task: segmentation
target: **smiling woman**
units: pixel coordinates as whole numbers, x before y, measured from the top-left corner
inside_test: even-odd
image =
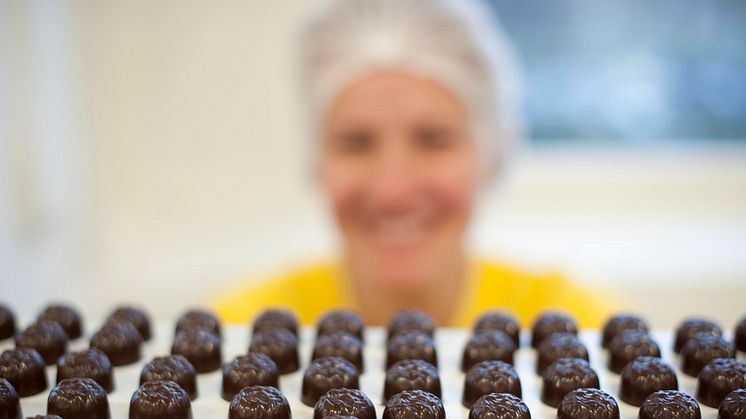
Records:
[[[468,325],[486,308],[500,307],[514,311],[526,324],[541,310],[558,307],[574,312],[584,325],[597,326],[607,313],[604,304],[555,275],[535,275],[487,261],[477,260],[467,255],[466,234],[482,184],[488,180],[519,135],[514,99],[515,83],[507,48],[495,22],[490,21],[477,2],[458,0],[353,0],[335,3],[312,21],[304,33],[301,60],[316,151],[319,178],[346,246],[338,262],[316,265],[231,295],[218,302],[217,308],[228,321],[245,321],[267,305],[286,305],[296,310],[306,324],[315,321],[326,309],[349,306],[361,312],[370,324],[384,324],[401,309],[416,307],[431,314],[440,325]]]

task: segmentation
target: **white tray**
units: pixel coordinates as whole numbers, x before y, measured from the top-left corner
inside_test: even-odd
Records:
[[[444,403],[448,419],[468,418],[468,410],[461,405],[464,375],[459,369],[463,347],[471,332],[463,329],[438,329],[436,333],[439,369]],[[153,339],[144,345],[142,358],[138,363],[128,366],[116,367],[114,372],[115,390],[108,396],[113,419],[127,419],[131,394],[137,389],[141,368],[154,357],[169,353],[173,335],[173,325],[164,323],[156,325]],[[385,373],[385,331],[381,328],[368,328],[366,332],[364,357],[365,372],[360,379],[361,388],[375,404],[378,417],[382,416],[384,407],[381,403]],[[544,405],[540,400],[541,378],[534,373],[536,354],[528,344],[528,337],[524,329],[522,347],[516,352],[515,365],[521,380],[524,401],[528,404],[533,419],[548,419],[556,417],[556,409]],[[589,350],[591,363],[599,376],[602,389],[616,398],[619,404],[622,419],[637,419],[638,408],[621,402],[618,397],[620,376],[610,372],[606,366],[607,355],[600,347],[598,331],[582,331],[580,337]],[[192,404],[194,419],[227,419],[229,403],[221,398],[221,371],[198,375],[198,397]],[[303,371],[308,364],[315,336],[314,328],[304,328],[301,332],[301,367],[297,372],[280,377],[280,388],[291,404],[294,419],[309,419],[313,417],[313,409],[299,402]],[[223,361],[227,362],[234,357],[247,352],[250,339],[249,326],[231,325],[223,329]],[[672,350],[671,332],[660,331],[653,334],[663,353],[663,359],[677,370],[680,390],[694,396],[696,388],[696,379],[685,375],[679,369],[679,360]],[[39,395],[20,399],[24,417],[46,413],[47,395],[54,383],[56,371],[53,365],[47,370],[50,387]],[[99,325],[88,323],[86,336],[71,343],[70,350],[86,349],[91,332]],[[718,410],[701,405],[702,419],[716,419]],[[0,350],[10,348],[14,345],[10,339],[0,343]]]

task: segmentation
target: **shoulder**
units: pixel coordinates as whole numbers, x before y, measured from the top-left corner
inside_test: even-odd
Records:
[[[296,312],[304,323],[309,323],[315,321],[316,317],[328,307],[341,304],[338,287],[338,264],[330,262],[323,262],[303,266],[275,275],[266,276],[262,278],[245,280],[229,287],[214,301],[212,305],[225,322],[248,322],[259,312],[271,307],[282,307],[290,309]]]

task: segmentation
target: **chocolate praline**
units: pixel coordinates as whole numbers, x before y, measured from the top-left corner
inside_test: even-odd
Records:
[[[38,415],[31,417],[26,418],[28,419],[63,419],[63,418],[57,415],[51,415],[47,414],[49,415]]]
[[[242,389],[232,400],[229,407],[229,419],[291,419],[291,409],[287,399],[277,388],[270,386],[252,386]]]
[[[298,335],[298,320],[294,313],[285,309],[269,309],[261,313],[255,320],[253,326],[253,333],[278,329],[284,329],[289,331],[296,336]]]
[[[124,306],[115,309],[107,318],[105,323],[111,323],[128,322],[133,324],[145,341],[149,341],[152,337],[151,330],[151,323],[149,318],[145,311],[136,307]]]
[[[112,366],[106,354],[95,348],[90,348],[82,351],[65,354],[58,359],[57,366],[56,384],[65,379],[78,378],[90,378],[97,382],[108,394],[114,390]]]
[[[173,381],[148,381],[141,385],[134,393],[130,401],[129,414],[129,419],[161,419],[165,418],[174,419],[192,419],[192,410],[190,398],[186,391]]]
[[[17,348],[15,349],[7,350],[0,354],[0,377],[7,379],[13,386],[20,397],[25,397],[34,395],[44,391],[47,387],[47,380],[45,363],[37,351],[30,348]]]
[[[434,340],[430,335],[417,330],[412,331],[396,335],[389,340],[387,346],[386,369],[390,368],[396,362],[407,359],[422,359],[436,366],[437,368],[437,354]]]
[[[416,389],[426,391],[435,395],[441,398],[441,384],[437,368],[425,360],[410,359],[397,362],[388,369],[386,373],[383,396],[383,402],[384,404],[394,395],[402,391]]]
[[[737,389],[728,394],[723,400],[719,408],[719,419],[741,419],[746,417],[746,389]]]
[[[326,313],[319,321],[317,327],[317,337],[319,337],[336,332],[346,332],[355,336],[362,342],[364,341],[364,333],[365,323],[361,315],[351,310],[333,310]]]
[[[542,376],[542,382],[541,399],[545,404],[555,408],[559,406],[563,397],[570,391],[580,388],[600,388],[599,378],[586,360],[575,358],[561,358],[549,366],[544,372]]]
[[[578,328],[577,321],[567,313],[555,311],[549,311],[541,314],[535,321],[532,330],[531,346],[537,348],[544,339],[550,335],[556,333],[564,332],[578,334]]]
[[[196,373],[194,366],[182,355],[165,355],[167,356],[156,357],[146,364],[141,371],[139,384],[141,385],[150,381],[173,381],[189,394],[190,400],[195,400],[198,395]]]
[[[467,373],[465,377],[462,403],[465,407],[469,408],[481,397],[486,394],[493,393],[508,393],[520,398],[522,397],[522,391],[520,379],[516,371],[510,364],[497,360],[483,361],[473,366]]]
[[[413,331],[419,331],[431,337],[434,336],[435,324],[434,320],[429,315],[422,311],[411,309],[399,312],[389,323],[387,328],[388,338],[389,340],[398,335],[401,334]]]
[[[171,355],[183,355],[194,367],[198,374],[210,372],[218,370],[221,366],[222,362],[221,343],[220,338],[211,331],[200,327],[192,327],[183,329],[176,334],[171,349]]]
[[[66,352],[68,343],[68,337],[61,325],[55,321],[49,320],[41,320],[27,327],[16,339],[16,347],[23,348],[31,348],[36,350],[42,357],[47,365],[53,365],[57,362],[58,358]]]
[[[686,320],[677,327],[674,349],[675,353],[680,353],[687,341],[694,338],[701,333],[711,334],[718,337],[722,336],[722,330],[719,325],[707,319],[697,318],[691,318]]]
[[[532,419],[527,405],[519,398],[511,394],[505,393],[490,393],[479,398],[472,406],[469,413],[469,419]]]
[[[21,419],[22,415],[19,397],[11,383],[3,378],[0,378],[0,419]]]
[[[657,357],[642,356],[636,358],[625,366],[621,374],[620,395],[620,399],[628,404],[639,407],[648,396],[653,393],[660,390],[678,390],[678,381],[674,369]]]
[[[477,334],[488,331],[500,331],[508,335],[513,340],[516,349],[520,347],[520,325],[514,316],[505,312],[494,311],[485,313],[479,318],[474,327],[474,334]]]
[[[698,382],[696,398],[701,403],[707,406],[715,408],[719,407],[724,397],[733,390],[740,388],[746,388],[746,364],[731,358],[718,358],[707,364],[700,372],[698,376]]]
[[[746,352],[746,317],[743,317],[737,325],[734,335],[735,345],[739,351]]]
[[[386,404],[382,418],[385,419],[409,419],[413,418],[422,419],[445,419],[445,412],[441,399],[430,393],[420,390],[407,390],[394,395]]]
[[[701,412],[698,403],[691,397],[685,393],[675,390],[662,390],[654,393],[647,397],[643,403],[639,411],[639,419],[701,419]]]
[[[551,335],[544,339],[538,348],[538,354],[535,372],[540,376],[547,367],[560,358],[579,358],[588,361],[589,357],[588,351],[575,334],[564,332],[560,332]]]
[[[109,404],[106,392],[97,382],[89,378],[71,378],[60,381],[50,392],[47,403],[47,414],[55,414],[65,418],[88,419],[107,419],[111,418]]]
[[[603,328],[602,337],[602,348],[608,348],[613,339],[624,331],[629,330],[634,330],[648,332],[649,328],[646,321],[637,315],[629,314],[617,314],[608,319]]]
[[[463,352],[461,366],[462,373],[468,371],[471,367],[480,362],[487,360],[499,360],[508,363],[512,365],[514,354],[516,347],[512,338],[502,331],[485,331],[471,337],[466,344]]]
[[[82,336],[83,332],[82,319],[77,310],[70,305],[54,304],[46,307],[39,315],[37,319],[38,321],[45,320],[51,320],[60,324],[71,341]]]
[[[735,358],[736,353],[733,344],[720,337],[708,334],[701,334],[696,337],[688,341],[681,350],[681,369],[685,374],[696,377],[703,368],[711,361],[718,358]]]
[[[113,366],[119,366],[128,365],[137,362],[141,356],[141,349],[143,341],[142,337],[135,327],[130,323],[114,323],[110,324],[105,324],[99,331],[95,333],[91,339],[90,346],[98,349],[105,353]]]
[[[276,329],[261,332],[254,334],[249,349],[249,353],[263,353],[270,357],[276,364],[280,374],[287,374],[299,370],[298,338],[291,332],[284,329]]]
[[[660,357],[661,355],[658,345],[648,333],[644,331],[632,330],[626,330],[613,339],[609,346],[609,361],[608,366],[609,370],[615,373],[620,373],[629,362],[640,356],[645,356]]]
[[[0,304],[0,341],[1,341],[14,336],[16,329],[15,321],[15,317],[13,313],[9,308],[5,306]]]
[[[620,415],[618,405],[616,401],[613,397],[601,390],[592,388],[580,388],[567,393],[562,400],[557,412],[557,419],[619,419]]]
[[[322,419],[337,416],[351,416],[358,419],[376,419],[376,414],[374,406],[370,399],[361,391],[356,389],[340,388],[330,390],[319,399],[314,407],[314,419]]]
[[[354,364],[360,373],[364,372],[363,351],[363,344],[357,337],[346,332],[338,331],[319,337],[315,343],[312,355],[312,360],[330,356],[337,356],[346,359]]]
[[[315,360],[308,367],[304,373],[302,387],[301,401],[308,406],[313,407],[321,396],[333,388],[342,388],[359,389],[359,375],[357,370],[353,364],[346,360],[338,357],[328,357]]]
[[[222,339],[221,323],[217,316],[208,311],[199,309],[192,309],[181,315],[176,324],[175,330],[175,334],[184,329],[199,327],[209,330],[219,338]]]
[[[276,364],[266,355],[262,353],[250,353],[247,355],[238,356],[228,363],[223,366],[222,391],[222,398],[229,401],[245,387],[258,385],[265,386],[279,387],[279,372]]]

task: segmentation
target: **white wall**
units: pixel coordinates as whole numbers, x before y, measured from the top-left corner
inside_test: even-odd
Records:
[[[233,281],[275,271],[334,251],[334,231],[315,185],[293,82],[292,34],[301,13],[320,1],[127,1],[100,0],[69,2],[10,2],[15,30],[49,35],[47,27],[33,24],[49,12],[71,45],[51,44],[70,54],[53,55],[74,70],[72,75],[38,72],[36,59],[4,61],[15,73],[0,78],[15,87],[10,106],[25,102],[23,91],[48,78],[68,88],[67,101],[52,109],[77,123],[75,135],[29,134],[38,118],[52,117],[28,106],[16,112],[33,122],[12,132],[12,153],[41,144],[24,163],[0,168],[3,178],[13,179],[13,190],[27,190],[17,174],[29,171],[44,182],[64,179],[63,212],[53,210],[49,228],[38,234],[39,243],[63,243],[50,251],[22,246],[29,237],[22,220],[24,215],[49,206],[35,201],[30,209],[13,193],[0,188],[1,209],[22,215],[0,225],[0,251],[21,255],[3,263],[2,298],[30,313],[67,286],[84,293],[78,304],[92,315],[100,315],[118,301],[140,301],[158,316],[168,318]],[[534,267],[558,267],[579,280],[621,289],[620,296],[655,287],[683,287],[692,305],[676,307],[637,307],[665,326],[687,313],[710,309],[715,298],[746,298],[746,148],[700,146],[681,149],[591,148],[576,145],[526,149],[517,157],[505,180],[488,189],[473,233],[475,250]],[[45,51],[48,45],[6,39],[18,52]],[[740,306],[716,306],[721,321],[733,322]],[[704,284],[721,283],[704,305],[696,305]],[[47,170],[50,156],[62,167],[77,169],[57,172]],[[67,157],[58,158],[59,141],[65,142]]]

